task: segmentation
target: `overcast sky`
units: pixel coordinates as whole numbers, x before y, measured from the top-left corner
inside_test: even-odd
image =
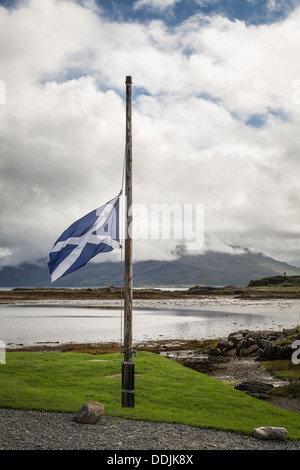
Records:
[[[0,266],[47,258],[53,243],[72,222],[116,196],[121,187],[125,140],[125,76],[133,76],[133,196],[135,204],[204,204],[205,245],[203,249],[230,250],[229,245],[237,245],[258,251],[285,261],[300,259],[300,130],[300,2],[291,0],[29,0],[25,1],[0,1]],[[139,240],[134,245],[134,259],[170,259],[178,240]],[[115,259],[119,255],[115,253],[96,258]]]

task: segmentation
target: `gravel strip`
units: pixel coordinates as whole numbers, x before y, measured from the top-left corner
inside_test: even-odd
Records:
[[[81,424],[73,421],[73,415],[33,411],[26,411],[6,409],[0,409],[0,450],[133,450],[268,450],[300,450],[300,442],[288,441],[261,441],[249,436],[243,436],[228,432],[197,428],[185,425],[139,421],[109,417],[104,415],[98,423],[94,425]]]

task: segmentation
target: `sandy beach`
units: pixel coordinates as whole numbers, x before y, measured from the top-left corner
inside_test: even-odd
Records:
[[[186,298],[164,299],[133,299],[133,308],[146,309],[179,309],[219,311],[223,312],[261,314],[262,312],[269,313],[274,313],[284,311],[297,315],[300,322],[300,299],[296,299],[274,298],[249,300],[231,296],[211,296],[207,297]],[[57,299],[52,299],[39,300],[29,299],[21,299],[11,300],[9,304],[41,306],[82,307],[97,308],[113,308],[118,309],[123,306],[122,300],[110,299]]]

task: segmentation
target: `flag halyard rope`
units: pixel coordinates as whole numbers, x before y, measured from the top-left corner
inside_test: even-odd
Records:
[[[120,265],[121,263],[120,270],[121,274],[120,279],[121,279],[120,288],[120,345],[121,349],[125,349],[123,347],[123,321],[124,299],[124,268],[123,263],[124,265],[123,252],[123,245],[124,239],[121,239],[120,242]],[[122,179],[121,186],[120,195],[123,193],[125,176],[126,162],[126,149],[125,147],[124,154],[123,162]],[[120,212],[124,217],[124,206]],[[123,219],[123,223],[124,225],[124,221]]]

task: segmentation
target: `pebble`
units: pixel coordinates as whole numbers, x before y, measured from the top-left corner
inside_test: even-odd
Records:
[[[137,450],[235,450],[300,450],[300,442],[287,440],[283,441],[261,441],[249,436],[240,435],[230,432],[198,428],[180,424],[158,423],[117,418],[104,415],[97,424],[81,424],[72,420],[73,414],[54,413],[35,411],[27,411],[8,409],[0,409],[0,450]]]

